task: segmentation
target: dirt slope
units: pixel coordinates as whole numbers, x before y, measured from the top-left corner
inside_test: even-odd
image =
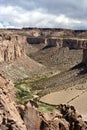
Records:
[[[38,63],[26,56],[23,56],[14,61],[10,62],[8,62],[0,64],[0,72],[4,74],[7,78],[13,80],[11,81],[15,82],[19,80],[21,80],[26,78],[30,78],[40,75],[38,74],[43,74],[46,72],[43,70],[46,70],[46,67]]]
[[[62,48],[60,49],[56,47],[50,47],[52,48],[48,48],[43,50],[39,50],[38,52],[31,54],[31,58],[32,58],[40,63],[44,64],[45,66],[52,67],[55,69],[57,69],[63,71],[67,70],[79,63],[81,62],[83,53],[83,50],[70,50],[67,48]]]

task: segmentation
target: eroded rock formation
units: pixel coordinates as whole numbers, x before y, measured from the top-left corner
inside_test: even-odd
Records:
[[[87,66],[87,49],[83,49],[83,57],[82,62],[86,64]]]
[[[87,47],[87,39],[73,38],[66,38],[68,37],[64,38],[57,38],[53,37],[49,38],[37,37],[38,38],[34,37],[30,38],[32,37],[29,38],[28,36],[27,41],[30,45],[37,44],[35,45],[44,43],[44,46],[42,46],[46,48],[47,47],[56,47],[60,48],[67,47],[70,49],[83,49]]]
[[[69,130],[87,130],[87,126],[85,122],[83,120],[81,114],[78,113],[74,107],[69,105],[61,104],[60,107],[61,112],[64,118],[64,120],[65,118],[67,122],[68,120],[69,126]]]
[[[68,47],[70,49],[83,49],[87,47],[87,39],[81,39],[75,38],[77,39],[72,38],[68,39],[70,38],[62,38],[64,39],[60,38],[58,39],[53,38],[47,39],[47,44],[46,42],[47,46],[52,47],[56,47],[57,46],[59,48]]]
[[[28,101],[25,105],[26,106],[20,106],[19,104],[18,108],[23,120],[24,120],[25,124],[27,128],[27,130],[87,130],[87,126],[85,122],[83,120],[81,115],[77,112],[73,106],[71,106],[63,104],[60,105],[60,111],[55,110],[52,112],[39,113],[37,109],[37,107],[36,103],[32,101]]]
[[[45,42],[45,39],[44,38],[36,37],[38,38],[34,37],[32,38],[27,38],[27,42],[30,44],[40,44]]]
[[[0,62],[5,62],[3,61],[8,62],[14,60],[23,55],[24,55],[24,48],[23,37],[16,36],[12,36],[3,34],[4,35],[0,35]]]
[[[26,130],[26,126],[24,124],[23,120],[21,119],[19,114],[15,106],[16,106],[15,102],[14,101],[14,88],[12,82],[7,80],[1,75],[0,76],[0,130]]]

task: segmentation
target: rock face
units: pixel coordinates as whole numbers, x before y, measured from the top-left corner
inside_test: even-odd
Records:
[[[35,101],[29,100],[31,101],[27,101],[25,104],[25,106],[21,105],[18,105],[17,107],[20,114],[22,118],[23,119],[26,126],[27,130],[40,130],[41,120],[40,114],[38,110],[37,109],[38,106],[37,103],[33,102]]]
[[[14,89],[13,84],[9,81],[5,79],[5,78],[0,75],[0,130],[26,130],[26,125],[25,127],[24,123],[20,117],[20,116],[15,106],[16,105],[14,101]]]
[[[26,106],[18,106],[18,108],[23,119],[27,128],[27,130],[87,130],[87,126],[85,122],[83,120],[81,115],[77,112],[73,106],[71,106],[63,104],[60,105],[60,111],[55,110],[52,112],[39,113],[37,110],[37,106],[35,102],[31,101],[29,101],[24,105]]]
[[[48,113],[42,116],[42,119],[41,130],[87,130],[87,126],[83,120],[82,121],[82,116],[76,112],[75,108],[73,106],[65,105],[66,104],[60,106],[61,113],[56,112],[50,113]]]
[[[46,46],[51,47],[55,47],[59,45],[59,49],[61,46],[60,44],[62,44],[62,43],[59,38],[59,41],[58,39],[54,39],[50,38],[46,40]]]
[[[83,52],[83,57],[82,62],[86,64],[87,64],[87,49],[84,49]]]
[[[34,37],[32,38],[27,38],[27,42],[30,44],[40,44],[45,42],[45,39],[37,37],[38,38]]]
[[[30,38],[32,37],[29,38],[28,36],[27,41],[30,45],[37,44],[35,45],[44,43],[44,46],[42,46],[46,48],[47,47],[55,47],[59,48],[68,47],[70,49],[83,49],[87,47],[87,39],[82,39],[78,38],[80,39],[76,38],[57,38],[53,37],[49,38],[37,37],[38,38],[34,37]]]
[[[24,47],[22,43],[23,43],[23,38],[22,36],[19,40],[19,36],[12,36],[12,37],[9,35],[1,35],[0,38],[0,62],[7,62],[17,59],[17,58],[22,56],[23,54],[24,56]]]
[[[39,63],[36,62],[28,56],[27,57],[26,50],[27,48],[27,51],[31,50],[31,46],[30,47],[27,43],[27,39],[26,36],[25,36],[21,34],[19,36],[18,31],[16,34],[15,31],[10,33],[9,30],[6,34],[5,31],[1,33],[0,34],[0,72],[8,79],[12,80],[14,82],[19,80],[22,79],[26,78],[31,77],[34,75],[39,75],[42,71],[43,73],[43,70],[44,66],[39,64]],[[29,46],[30,48],[28,48]]]
[[[51,113],[44,113],[42,116],[42,120],[40,128],[40,130],[69,130],[69,124],[62,116],[62,114],[58,113],[60,112],[55,111]]]
[[[46,45],[49,47],[56,47],[60,48],[67,47],[70,49],[83,49],[87,47],[87,39],[80,39],[76,38],[78,39],[70,38],[71,39],[67,38],[62,38],[64,39],[60,38],[57,39],[53,38],[49,38],[51,39],[47,39]]]
[[[35,105],[30,102],[28,102],[25,106],[24,115],[23,119],[27,128],[27,130],[39,130],[40,128],[40,124],[41,122],[39,113],[36,108]],[[32,105],[31,106],[31,104],[32,104]]]
[[[83,49],[87,47],[87,40],[85,39],[77,39],[79,38],[75,39],[74,38],[70,39],[63,39],[63,47],[69,47],[69,49]]]
[[[69,122],[69,130],[87,130],[87,126],[85,122],[82,120],[82,116],[77,112],[73,106],[65,105],[66,104],[61,104],[60,107],[61,112],[63,116],[66,120],[67,121]]]

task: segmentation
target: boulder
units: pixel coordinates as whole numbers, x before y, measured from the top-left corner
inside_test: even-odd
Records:
[[[25,105],[24,115],[23,119],[25,124],[27,128],[27,130],[40,130],[40,124],[41,122],[39,112],[37,110],[36,103],[35,103],[32,101],[28,101]]]
[[[69,130],[69,124],[63,117],[62,119],[62,114],[57,111],[52,111],[54,112],[49,113],[51,112],[47,113],[45,113],[41,115],[41,117],[42,121],[40,126],[40,130]]]
[[[68,122],[70,126],[69,125],[69,130],[87,130],[87,126],[85,122],[83,120],[81,115],[79,114],[78,113],[75,109],[74,106],[67,105],[63,104],[61,104],[60,107],[61,112],[63,115],[64,119]]]

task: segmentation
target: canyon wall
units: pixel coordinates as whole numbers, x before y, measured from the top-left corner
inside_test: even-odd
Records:
[[[16,60],[19,57],[23,57],[21,56],[26,55],[27,51],[29,55],[29,50],[32,54],[32,49],[34,53],[34,51],[37,51],[36,47],[39,46],[41,46],[40,49],[52,47],[62,48],[64,47],[68,47],[70,49],[85,49],[87,48],[87,41],[86,36],[87,32],[85,31],[76,31],[72,30],[56,29],[40,29],[34,28],[36,29],[31,28],[29,29],[11,30],[0,30],[0,63],[4,62],[8,62]],[[84,57],[86,57],[86,53],[85,50],[82,52],[84,53],[83,56]],[[33,45],[38,45],[34,47],[34,46],[32,48],[32,44]],[[82,39],[82,37],[83,36],[86,38]],[[83,59],[84,62],[84,58],[83,58]]]
[[[38,44],[45,43],[45,39],[40,37],[36,37],[38,38],[34,37],[30,38],[32,37],[28,38],[26,38],[27,42],[30,44]]]
[[[87,35],[87,31],[76,31],[72,30],[56,29],[36,29],[33,28],[29,29],[17,29],[19,30],[14,29],[0,30],[0,72],[4,73],[5,76],[9,79],[15,80],[16,82],[16,79],[21,78],[19,79],[27,78],[30,76],[39,74],[39,71],[41,74],[45,66],[38,63],[29,57],[31,52],[32,53],[37,52],[47,48],[54,47],[50,53],[56,49],[56,51],[59,51],[59,48],[69,48],[70,50],[73,49],[77,50],[82,49],[86,49],[87,45],[87,38],[86,40]],[[83,62],[86,61],[86,54],[85,50],[83,52]],[[9,62],[10,64],[7,63]],[[68,60],[67,61],[68,63]],[[7,64],[4,64],[5,63]]]
[[[16,107],[16,105],[14,101],[15,97],[14,92],[14,87],[11,81],[10,81],[6,79],[0,74],[0,130],[26,130],[26,126],[25,126],[23,121],[20,116]]]
[[[87,31],[83,30],[84,31],[78,30],[61,29],[55,29],[49,28],[51,29],[45,28],[44,29],[38,28],[24,28],[22,29],[14,29],[0,30],[0,53],[2,56],[1,58],[0,56],[0,61],[8,61],[12,59],[15,59],[20,56],[24,53],[24,47],[25,49],[27,45],[30,46],[34,44],[42,44],[43,42],[43,47],[55,47],[57,46],[59,48],[64,47],[68,47],[70,49],[82,49],[86,47],[87,47]],[[12,50],[11,52],[8,50]],[[29,44],[26,44],[27,43]]]
[[[63,46],[66,46],[70,48],[71,49],[83,49],[87,47],[87,39],[77,39],[71,38],[73,39],[64,39],[63,42]]]
[[[22,34],[20,34],[14,30],[14,32],[9,32],[11,31],[5,32],[7,31],[2,31],[2,34],[0,31],[0,73],[4,75],[7,79],[9,79],[14,82],[18,82],[16,81],[26,78],[31,78],[33,76],[38,75],[43,73],[43,68],[44,70],[45,66],[40,64],[41,63],[38,63],[32,59],[28,56],[27,55],[26,53],[31,51],[33,47],[31,45],[27,44],[27,36],[26,36]]]
[[[87,49],[83,49],[83,57],[82,62],[86,64],[87,66]]]
[[[0,35],[0,62],[5,62],[3,61],[7,62],[17,59],[17,58],[22,56],[23,54],[24,56],[24,37],[20,36],[15,35],[17,36],[14,35],[10,36],[12,35],[2,34],[4,35]]]
[[[34,37],[30,38],[32,37],[29,38],[28,36],[27,41],[30,45],[36,44],[40,44],[44,43],[44,46],[42,47],[56,47],[60,48],[67,47],[70,49],[83,49],[87,47],[87,39],[83,39],[73,38],[53,38],[55,37],[51,38],[45,38],[41,37],[43,38],[39,37],[41,38],[37,37],[37,38]]]

